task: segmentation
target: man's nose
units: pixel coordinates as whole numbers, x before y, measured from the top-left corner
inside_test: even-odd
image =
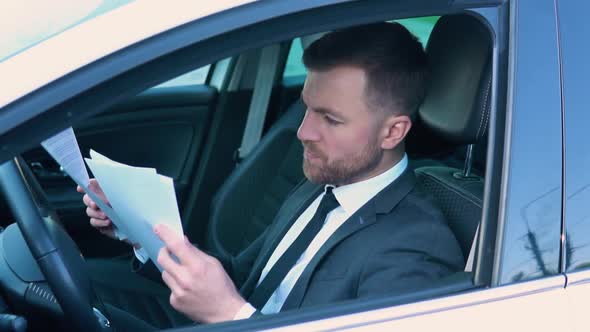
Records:
[[[313,115],[311,111],[306,111],[305,115],[299,127],[297,132],[297,136],[300,141],[315,141],[319,140],[319,134],[317,130],[316,121],[315,117]]]

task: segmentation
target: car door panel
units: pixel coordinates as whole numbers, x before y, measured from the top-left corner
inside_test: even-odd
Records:
[[[306,323],[293,325],[278,330],[281,331],[322,330],[364,330],[387,331],[430,331],[442,326],[455,331],[471,332],[475,330],[484,332],[509,331],[573,331],[568,319],[567,299],[564,291],[565,277],[561,275],[544,279],[483,290],[478,290],[468,293],[404,305]]]
[[[78,142],[85,156],[91,148],[117,161],[137,166],[154,167],[162,174],[172,177],[181,190],[187,179],[187,170],[194,166],[195,156],[190,156],[197,153],[204,135],[215,93],[213,89],[205,86],[200,86],[193,89],[181,88],[159,88],[148,91],[109,112],[103,114],[76,128]]]
[[[590,317],[588,314],[588,300],[590,297],[590,271],[586,270],[584,271],[576,272],[567,274],[567,286],[565,291],[568,301],[568,309],[570,313],[568,319],[573,323],[575,332],[580,332],[587,331],[590,323]]]
[[[208,123],[216,98],[216,89],[203,85],[153,88],[104,112],[74,128],[82,154],[87,157],[92,149],[116,161],[135,166],[156,168],[159,173],[174,179],[178,203],[182,203],[192,172],[196,167],[200,150],[208,127]],[[44,150],[40,148],[29,152],[24,157],[32,167],[52,204],[57,210],[64,225],[82,247],[82,251],[91,255],[97,247],[94,243],[101,239],[92,234],[97,233],[87,224],[80,193],[76,192],[74,182],[59,171],[58,166]]]

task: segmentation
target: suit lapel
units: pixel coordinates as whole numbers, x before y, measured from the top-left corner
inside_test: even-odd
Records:
[[[299,307],[307,290],[311,278],[317,266],[321,261],[325,255],[339,243],[351,235],[372,224],[376,221],[377,214],[389,213],[414,187],[415,181],[413,171],[407,169],[399,178],[386,187],[358,210],[341,225],[328,239],[322,246],[307,266],[299,278],[286,300],[281,310],[285,310]]]
[[[254,263],[247,280],[241,289],[242,294],[248,297],[254,289],[262,271],[275,249],[293,224],[314,199],[318,196],[322,189],[322,187],[306,181],[289,197],[289,203],[283,206],[278,212],[274,222],[270,225],[275,225],[269,232],[266,237],[267,239]]]

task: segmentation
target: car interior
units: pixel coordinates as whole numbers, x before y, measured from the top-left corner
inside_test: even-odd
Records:
[[[275,45],[276,66],[266,109],[262,116],[260,140],[249,154],[241,156],[239,151],[245,128],[252,119],[249,106],[263,87],[256,81],[264,62],[264,48],[253,49],[206,66],[202,82],[180,85],[156,86],[120,103],[74,127],[83,156],[92,148],[114,160],[136,166],[154,167],[161,173],[173,178],[185,234],[203,250],[228,258],[234,257],[255,241],[262,241],[265,231],[289,193],[304,179],[302,168],[302,147],[295,135],[305,112],[300,96],[306,74],[290,76],[283,75],[297,43],[309,44],[317,35],[284,41]],[[489,29],[475,15],[460,13],[433,18],[425,47],[431,66],[431,85],[415,119],[406,147],[410,162],[421,189],[429,193],[442,210],[462,249],[466,262],[466,269],[442,280],[430,289],[372,302],[342,304],[350,312],[387,305],[407,303],[482,287],[473,281],[473,257],[477,247],[477,232],[482,214],[492,80],[492,39]],[[79,193],[75,192],[75,185],[40,146],[23,154],[20,162],[31,183],[36,183],[51,213],[55,213],[84,256],[95,292],[108,310],[124,307],[132,314],[162,328],[182,326],[191,322],[167,305],[169,294],[165,285],[141,277],[132,272],[129,262],[132,254],[128,245],[104,237],[89,225]],[[44,322],[58,318],[60,310],[39,300],[33,305],[22,299],[14,299],[14,310],[30,318],[33,306],[37,318],[31,321],[33,329],[43,330]],[[100,287],[115,275],[122,289],[115,291]],[[7,226],[15,219],[7,210],[2,208],[0,213]],[[7,298],[15,298],[20,291],[11,290]],[[46,283],[37,283],[46,291],[51,291]]]

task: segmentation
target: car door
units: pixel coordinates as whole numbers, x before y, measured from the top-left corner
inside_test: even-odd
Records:
[[[564,113],[565,178],[564,201],[565,215],[564,268],[567,273],[567,284],[566,291],[569,301],[569,309],[571,314],[568,318],[575,325],[576,331],[587,331],[590,323],[587,312],[590,296],[590,213],[588,206],[590,199],[590,173],[587,169],[590,165],[590,148],[587,143],[588,139],[587,126],[590,116],[588,112],[587,89],[587,81],[590,70],[587,63],[590,50],[585,40],[587,35],[590,31],[587,20],[579,13],[584,13],[590,10],[590,6],[587,2],[577,3],[566,1],[559,1],[557,5],[559,16],[560,42],[562,58]]]
[[[182,204],[192,175],[198,162],[217,99],[217,89],[208,84],[208,74],[212,66],[208,65],[149,89],[112,107],[107,111],[85,121],[74,128],[82,154],[87,157],[92,149],[112,159],[129,165],[156,168],[159,173],[173,178],[178,202]],[[75,189],[76,185],[41,147],[27,152],[23,157],[32,169],[44,190],[51,204],[57,211],[63,224],[87,256],[109,256],[118,252],[121,246],[114,244],[105,249],[103,237],[89,226],[81,196]]]

